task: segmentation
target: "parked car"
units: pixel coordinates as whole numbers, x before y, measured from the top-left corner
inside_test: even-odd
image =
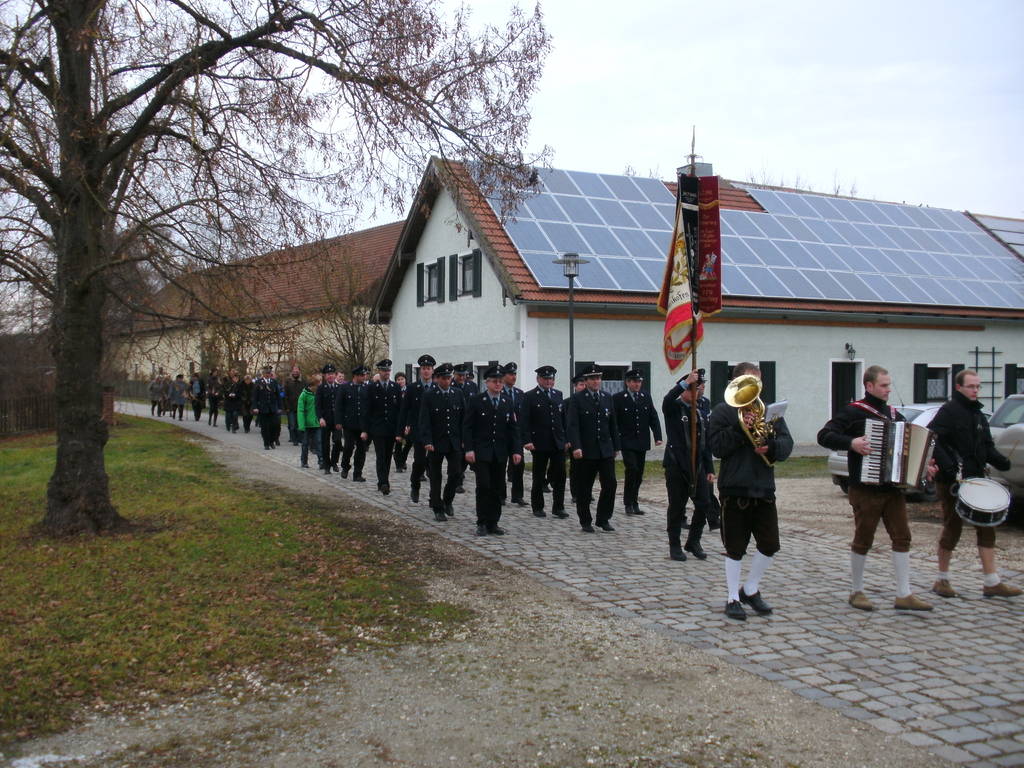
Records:
[[[1007,484],[1013,497],[1019,501],[1024,499],[1024,394],[1015,394],[1006,398],[993,414],[990,420],[990,427],[997,450],[1011,460],[1012,466],[1007,472],[991,469],[991,476]]]

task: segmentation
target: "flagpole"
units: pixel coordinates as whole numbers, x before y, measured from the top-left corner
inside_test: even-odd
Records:
[[[697,473],[697,420],[698,416],[697,401],[698,395],[696,381],[691,386],[690,442],[691,446],[691,474],[692,490],[696,490],[698,482]],[[691,313],[691,372],[697,370],[697,324],[699,304],[699,296],[693,293],[690,298],[694,309]],[[692,130],[690,161],[690,177],[696,177],[695,130],[695,125]],[[693,269],[695,265],[695,260],[691,259],[688,265],[690,269],[691,287],[693,283]],[[691,245],[695,246],[696,242]]]

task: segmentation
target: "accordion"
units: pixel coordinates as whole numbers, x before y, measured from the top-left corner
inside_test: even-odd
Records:
[[[892,485],[908,489],[923,489],[926,479],[927,468],[935,446],[935,435],[927,428],[905,422],[900,422],[866,419],[865,424],[865,435],[872,451],[861,459],[860,483],[875,485]]]

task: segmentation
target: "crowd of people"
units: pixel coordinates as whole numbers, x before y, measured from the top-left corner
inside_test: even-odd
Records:
[[[468,471],[475,473],[476,535],[505,536],[500,522],[504,506],[529,507],[535,517],[567,518],[566,491],[583,533],[614,532],[612,520],[618,489],[614,460],[621,454],[624,467],[622,505],[627,516],[644,516],[638,497],[650,448],[666,441],[663,462],[667,495],[666,528],[670,559],[708,558],[700,542],[704,529],[719,530],[725,552],[726,617],[745,621],[746,607],[763,616],[774,612],[761,594],[760,584],[780,547],[774,465],[790,456],[794,442],[781,415],[765,420],[763,403],[721,402],[713,408],[705,395],[703,369],[680,378],[663,397],[659,412],[637,369],[625,372],[625,389],[612,395],[602,388],[603,371],[593,364],[573,378],[568,396],[555,387],[557,369],[547,364],[535,369],[536,386],[526,391],[518,387],[517,363],[487,368],[482,389],[466,366],[441,363],[427,353],[418,358],[414,382],[392,372],[391,359],[351,369],[349,379],[332,364],[305,379],[296,365],[282,382],[270,365],[255,379],[230,373],[155,378],[150,384],[151,413],[182,420],[188,403],[197,422],[206,408],[208,424],[216,427],[221,407],[227,431],[249,430],[255,418],[266,451],[279,447],[283,414],[290,444],[300,447],[299,466],[310,469],[313,456],[320,471],[362,484],[368,449],[372,444],[377,491],[391,495],[391,473],[409,473],[409,499],[419,504],[424,481],[428,489],[427,502],[436,522],[448,522]],[[898,421],[903,417],[886,403],[892,382],[886,369],[873,365],[864,372],[865,397],[846,406],[823,427],[817,438],[824,447],[848,451],[849,499],[855,520],[850,565],[852,587],[849,604],[858,610],[875,610],[862,584],[866,561],[879,521],[891,537],[896,584],[895,610],[928,611],[932,606],[910,591],[910,532],[902,488],[896,483],[862,479],[861,461],[874,450],[865,436],[867,420]],[[956,597],[949,575],[950,558],[963,529],[951,487],[957,480],[984,475],[985,464],[1007,469],[1009,462],[996,451],[977,400],[980,383],[975,371],[961,371],[956,378],[956,392],[932,422],[938,441],[926,475],[937,476],[945,521],[938,547],[938,577],[932,590],[941,597]],[[1021,590],[1001,582],[995,565],[993,528],[976,528],[986,597],[1020,595]],[[734,365],[732,384],[760,393],[760,370],[755,363]],[[526,451],[533,457],[528,501],[525,486]],[[751,540],[756,544],[744,581],[741,570]]]

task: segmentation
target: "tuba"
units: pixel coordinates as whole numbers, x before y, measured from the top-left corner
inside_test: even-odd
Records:
[[[765,406],[759,397],[762,389],[762,384],[759,378],[753,375],[743,375],[734,379],[727,385],[724,395],[724,400],[729,405],[738,409],[739,424],[750,441],[755,448],[765,445],[774,432],[772,425],[765,421]],[[748,428],[744,416],[747,412],[753,414],[753,424]],[[772,466],[773,462],[769,460],[765,454],[759,454],[768,466]]]

